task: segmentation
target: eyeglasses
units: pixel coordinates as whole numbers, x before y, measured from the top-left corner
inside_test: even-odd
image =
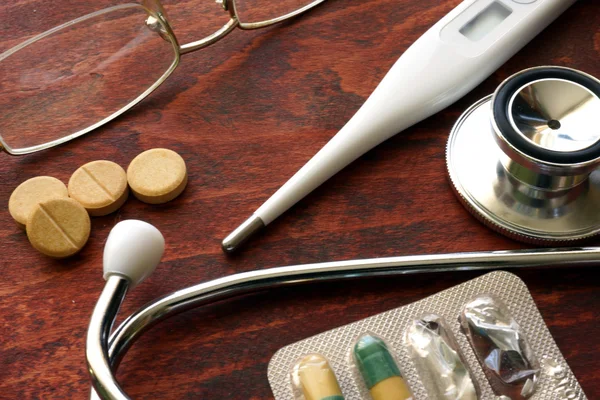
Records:
[[[25,154],[49,148],[78,137],[103,125],[130,109],[151,93],[167,79],[179,64],[181,55],[204,48],[220,40],[237,27],[246,30],[262,28],[295,17],[326,0],[281,0],[266,2],[267,7],[260,7],[261,0],[216,0],[230,16],[227,23],[215,32],[201,40],[179,45],[160,0],[143,0],[142,4],[123,4],[101,10],[70,21],[34,37],[0,55],[0,148],[13,155]]]

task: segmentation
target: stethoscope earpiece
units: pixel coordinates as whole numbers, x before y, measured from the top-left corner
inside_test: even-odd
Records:
[[[537,244],[555,245],[590,237],[600,232],[600,175],[597,169],[600,164],[600,125],[594,123],[596,116],[600,115],[600,81],[589,75],[573,69],[558,67],[539,67],[525,70],[510,77],[502,83],[494,93],[471,106],[459,119],[451,131],[447,147],[447,167],[452,185],[463,205],[481,221],[493,229],[520,241]]]
[[[105,245],[103,257],[103,274],[105,281],[113,274],[128,279],[130,289],[134,288],[152,273],[160,261],[164,251],[165,241],[160,231],[151,224],[137,220],[126,220],[118,223],[110,232]]]

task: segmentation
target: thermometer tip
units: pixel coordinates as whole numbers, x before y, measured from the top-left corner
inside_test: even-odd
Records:
[[[253,214],[252,216],[230,233],[222,242],[222,249],[225,253],[230,254],[234,253],[237,249],[251,237],[264,228],[265,224],[261,218]]]

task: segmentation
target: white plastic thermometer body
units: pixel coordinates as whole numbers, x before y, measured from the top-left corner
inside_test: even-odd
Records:
[[[252,234],[271,222],[305,196],[354,160],[386,139],[443,109],[458,100],[489,76],[572,4],[576,0],[466,0],[439,21],[422,36],[400,57],[365,103],[344,127],[304,166],[256,211],[253,216],[228,236],[223,242],[223,251],[232,252]]]

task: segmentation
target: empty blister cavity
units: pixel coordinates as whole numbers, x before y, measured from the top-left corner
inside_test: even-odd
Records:
[[[309,354],[300,359],[294,366],[291,374],[291,378],[294,389],[295,398],[298,400],[344,400],[342,393],[334,372],[326,358],[319,354]]]
[[[380,337],[370,334],[365,334],[358,338],[352,348],[352,354],[351,359],[357,373],[369,392],[373,400],[412,400],[412,395],[408,386],[401,373],[388,345]]]
[[[463,309],[460,318],[461,326],[469,341],[495,393],[499,396],[506,396],[513,400],[518,400],[530,397],[535,391],[539,375],[539,364],[519,325],[514,319],[505,304],[495,296],[489,295],[482,295],[469,302]]]
[[[428,314],[419,319],[412,321],[406,330],[405,341],[423,384],[430,398],[442,400],[479,400],[479,391],[475,383],[471,372],[465,363],[455,339],[442,317],[432,314]]]

